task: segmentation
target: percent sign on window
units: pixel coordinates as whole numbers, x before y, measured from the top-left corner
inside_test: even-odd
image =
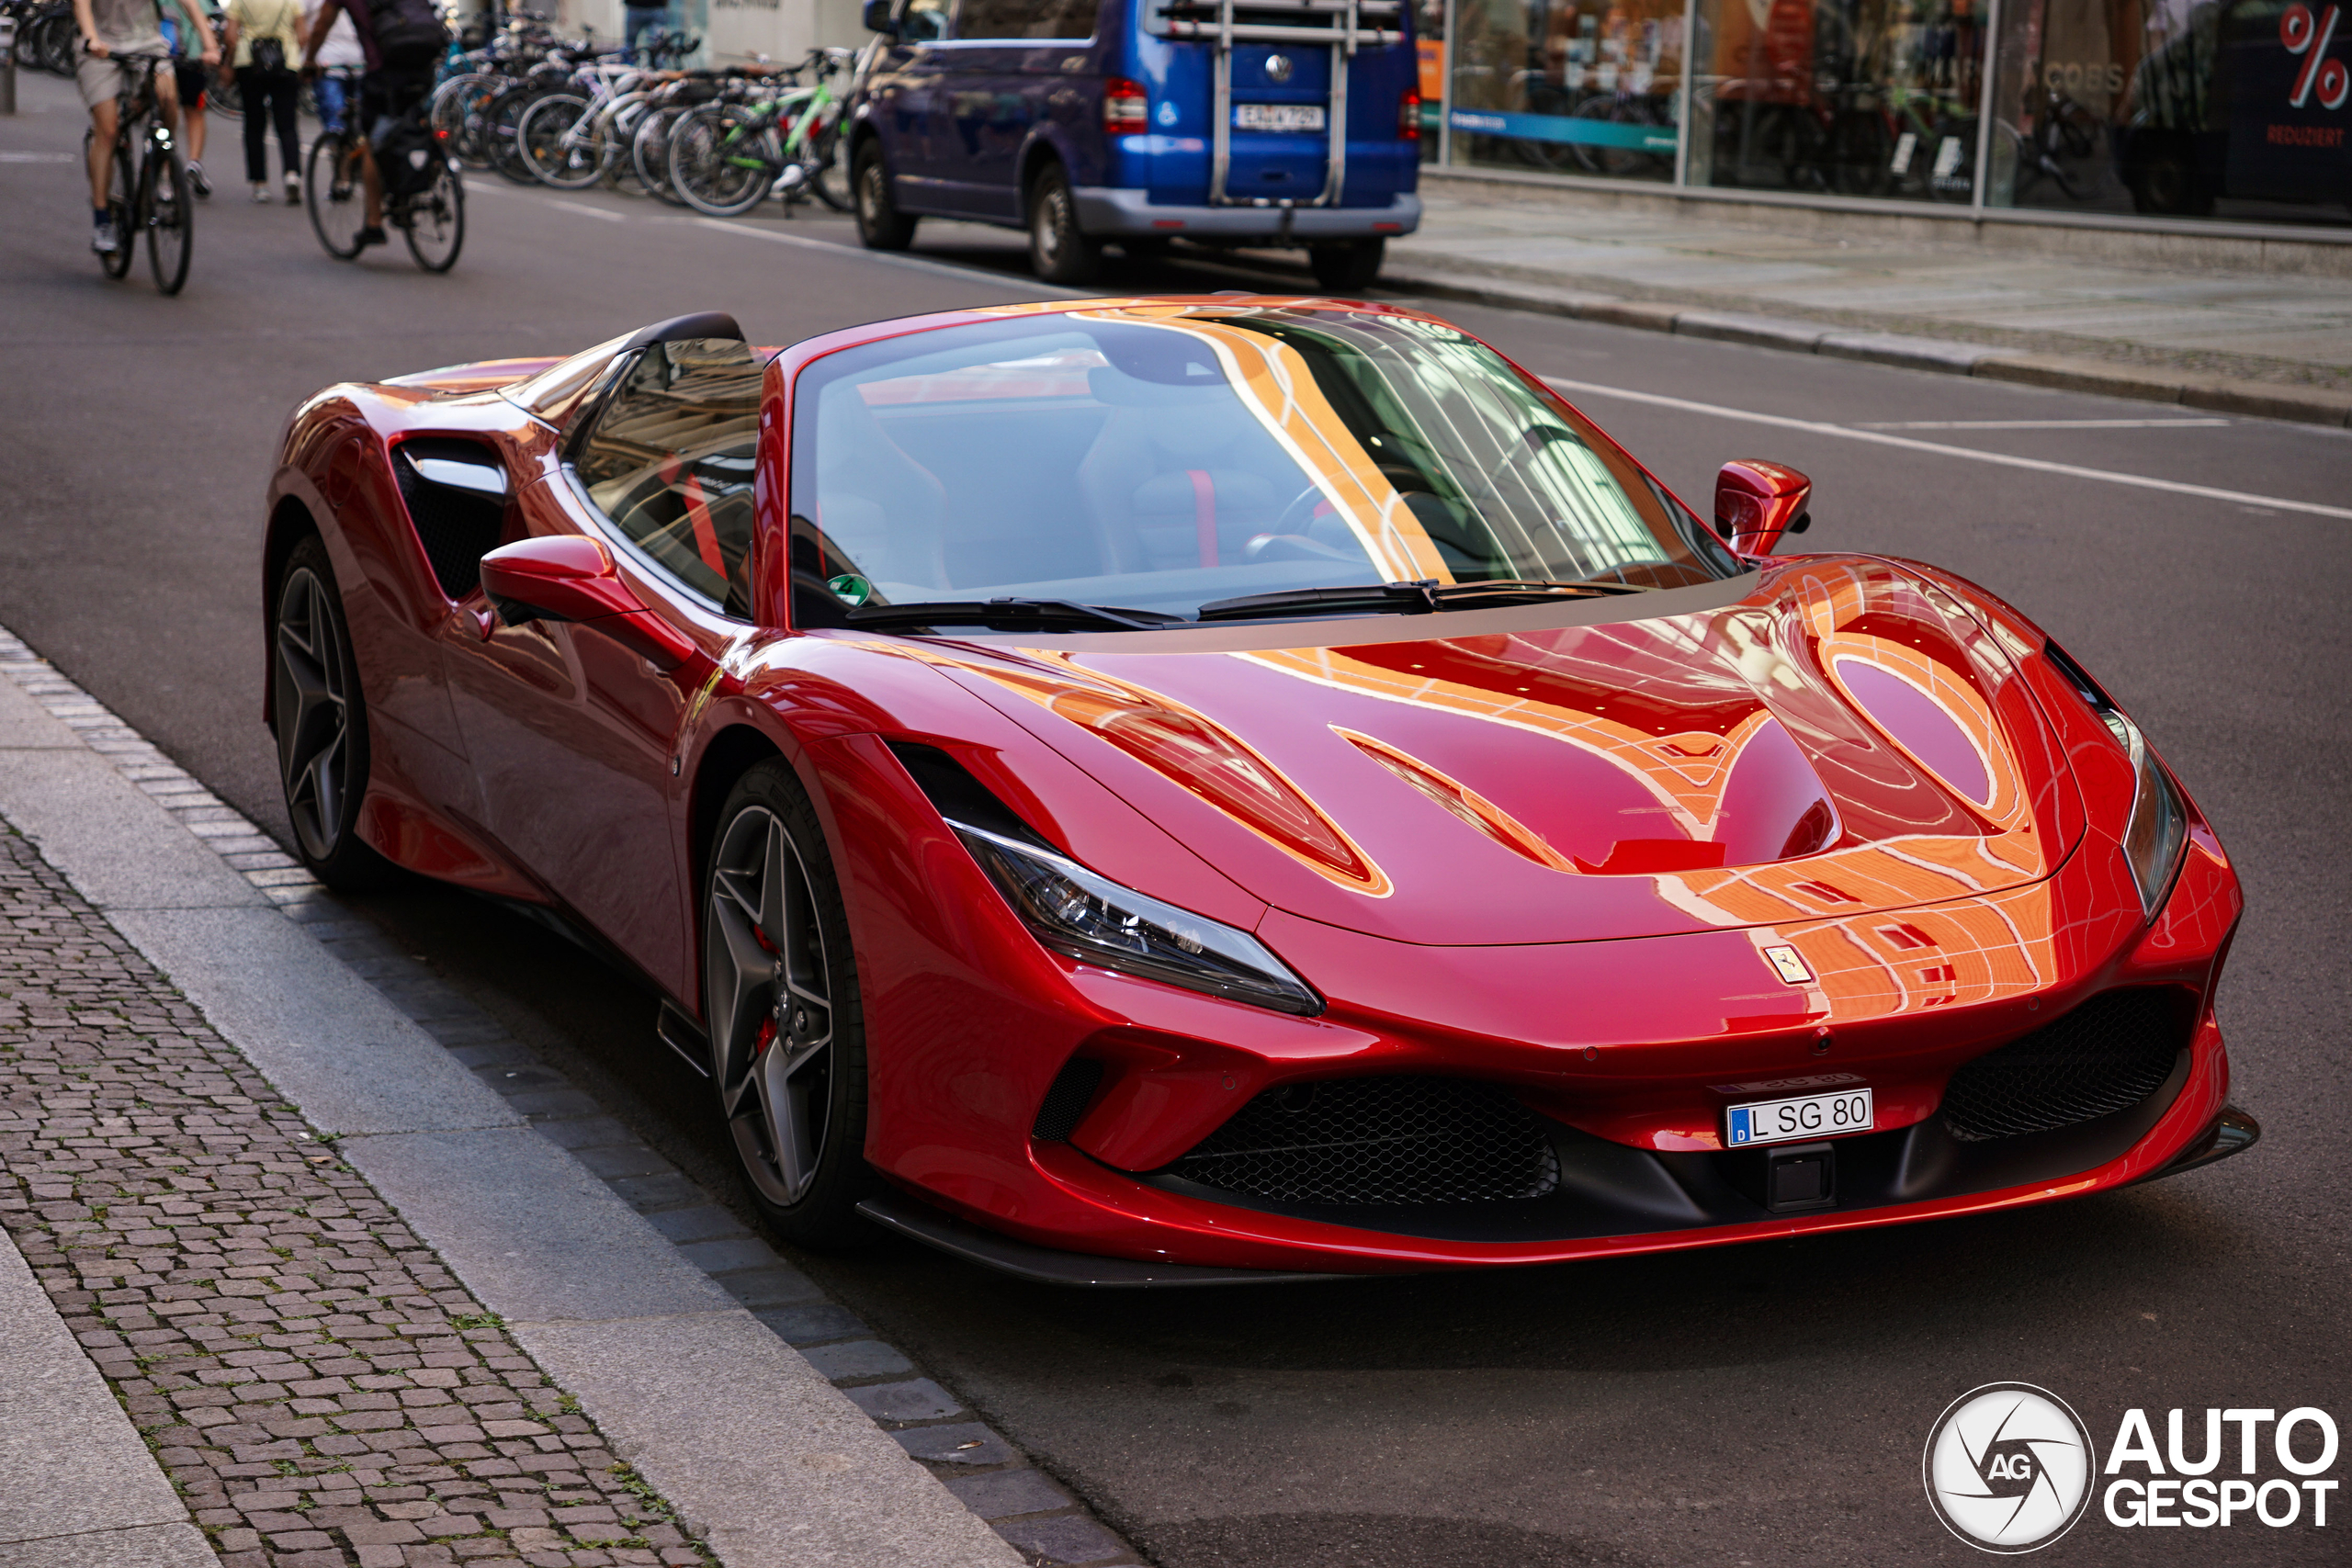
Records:
[[[2305,57],[2290,96],[2290,107],[2301,108],[2315,96],[2321,107],[2331,110],[2342,107],[2352,92],[2352,73],[2341,60],[2328,58],[2328,51],[2339,22],[2340,7],[2330,5],[2317,20],[2308,6],[2300,3],[2289,6],[2280,19],[2281,41],[2291,55]]]

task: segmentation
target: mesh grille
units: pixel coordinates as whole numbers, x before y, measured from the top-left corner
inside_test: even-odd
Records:
[[[2058,1129],[2126,1110],[2142,1102],[2166,1080],[2188,1037],[2188,1013],[2181,995],[2158,988],[2118,990],[2095,998],[2041,1030],[1966,1064],[1953,1075],[1944,1097],[1941,1113],[1954,1136],[1964,1141],[1983,1141]]]
[[[1441,1077],[1396,1077],[1345,1079],[1286,1086],[1264,1091],[1173,1166],[1174,1173],[1196,1183],[1266,1201],[1292,1203],[1383,1205],[1470,1202],[1544,1196],[1558,1184],[1558,1164],[1541,1120],[1497,1086]]]
[[[1073,1058],[1063,1067],[1048,1088],[1033,1127],[1033,1138],[1051,1142],[1065,1141],[1075,1132],[1104,1075],[1104,1064],[1093,1059]]]
[[[393,464],[403,502],[442,591],[452,600],[461,599],[480,586],[480,557],[499,545],[503,529],[504,501],[423,479],[406,459],[404,451]]]

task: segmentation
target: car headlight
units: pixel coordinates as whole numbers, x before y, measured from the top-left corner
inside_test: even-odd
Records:
[[[2075,661],[2053,643],[2046,647],[2045,653],[2109,730],[2129,758],[2136,779],[2133,807],[2121,841],[2146,913],[2153,916],[2171,881],[2186,841],[2186,805],[2136,726]]]
[[[1295,1014],[1310,1015],[1322,1010],[1322,998],[1252,935],[1172,906],[1111,881],[1050,851],[950,819],[949,824],[1043,945],[1070,957],[1201,992]]]

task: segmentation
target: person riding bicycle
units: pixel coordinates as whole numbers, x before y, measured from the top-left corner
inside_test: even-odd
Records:
[[[305,73],[316,71],[322,48],[337,16],[349,15],[359,38],[368,68],[361,81],[357,125],[368,132],[372,143],[379,139],[386,121],[396,121],[411,115],[432,91],[437,64],[450,38],[431,0],[322,0],[311,23],[302,62]],[[375,158],[360,159],[365,190],[365,223],[356,235],[358,248],[385,243],[383,186]]]
[[[88,160],[94,216],[93,251],[111,254],[125,242],[117,231],[108,197],[119,120],[118,97],[137,83],[137,65],[113,58],[122,54],[163,54],[165,51],[160,0],[74,0],[74,16],[85,52],[76,68],[77,85],[93,126]],[[179,104],[175,72],[159,71],[153,77],[158,114],[165,127],[178,133]],[[218,63],[218,47],[206,28],[201,57],[206,65]]]

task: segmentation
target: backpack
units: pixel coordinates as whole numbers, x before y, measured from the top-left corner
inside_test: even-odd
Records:
[[[447,48],[450,35],[432,0],[364,0],[367,31],[371,35],[377,58],[374,63],[380,68],[410,68],[433,64]]]
[[[402,115],[380,117],[373,127],[370,141],[384,194],[389,198],[402,198],[421,195],[429,190],[445,158],[439,141],[418,112],[413,110]]]
[[[282,73],[288,69],[286,53],[281,39],[272,37],[252,39],[249,48],[250,67],[267,74]]]

